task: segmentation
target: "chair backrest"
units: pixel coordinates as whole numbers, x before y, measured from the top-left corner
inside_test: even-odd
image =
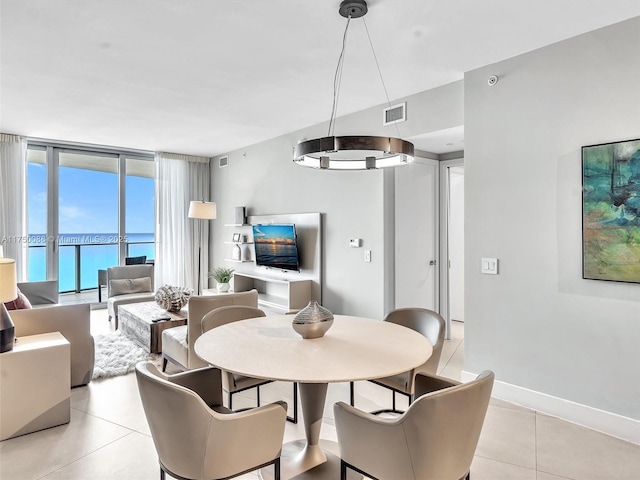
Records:
[[[189,300],[188,306],[187,339],[189,351],[188,354],[188,367],[191,369],[206,366],[207,364],[198,358],[194,350],[194,345],[196,340],[202,333],[202,318],[209,312],[218,308],[235,305],[247,306],[257,308],[258,304],[258,293],[256,289],[245,292],[231,293],[215,295],[199,296],[192,296]]]
[[[16,283],[19,289],[27,298],[33,306],[38,305],[57,304],[59,301],[59,295],[58,280],[49,280],[47,281],[21,282]]]
[[[415,478],[434,479],[450,478],[455,479],[463,478],[469,471],[478,442],[486,414],[494,381],[494,372],[484,371],[473,381],[440,390],[421,396],[409,408],[403,416],[403,427]],[[421,380],[421,374],[416,377],[417,385]]]
[[[262,317],[266,316],[265,312],[259,308],[236,305],[218,308],[209,312],[202,318],[202,333],[203,333],[216,327],[237,321],[246,319]]]
[[[140,362],[136,367],[136,377],[143,407],[160,462],[170,471],[184,478],[201,478],[203,467],[203,461],[206,455],[211,415],[205,402],[192,390],[168,381],[151,362]]]
[[[136,265],[145,264],[146,262],[147,257],[145,256],[137,256],[135,257],[126,257],[125,260],[125,265]]]
[[[407,327],[420,333],[426,337],[432,345],[433,349],[432,354],[425,364],[415,369],[416,373],[436,374],[444,343],[445,327],[444,319],[437,313],[431,310],[420,308],[402,308],[391,311],[384,320]]]
[[[154,291],[154,265],[133,265],[109,267],[107,270],[107,297],[112,297],[111,291],[110,280],[134,279],[139,278],[145,278],[147,277],[151,279],[151,291]]]

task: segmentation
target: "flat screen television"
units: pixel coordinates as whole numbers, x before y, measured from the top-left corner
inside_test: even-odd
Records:
[[[299,271],[299,261],[295,225],[291,224],[257,224],[252,226],[256,265],[277,269]]]

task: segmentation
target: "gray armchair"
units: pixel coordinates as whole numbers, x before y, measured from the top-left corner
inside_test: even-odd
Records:
[[[341,480],[346,480],[347,469],[352,469],[364,475],[381,480],[457,480],[469,477],[470,468],[480,435],[491,395],[494,379],[493,371],[484,371],[474,380],[464,384],[441,377],[416,376],[416,396],[424,391],[430,392],[419,396],[404,414],[394,419],[384,418],[361,411],[342,402],[334,404],[335,422],[341,459]]]
[[[94,340],[90,332],[90,304],[78,304],[74,305],[54,305],[31,309],[13,310],[9,313],[14,324],[16,337],[55,332],[59,332],[66,338],[70,345],[70,364],[71,386],[73,387],[87,384],[91,381],[93,373],[95,360],[95,351]]]
[[[379,410],[371,413],[404,413],[396,408],[396,392],[409,397],[409,405],[411,404],[414,392],[414,377],[418,374],[436,375],[444,343],[445,327],[444,319],[437,313],[431,310],[419,308],[403,308],[394,310],[388,314],[385,320],[414,330],[425,336],[432,343],[433,351],[429,359],[422,365],[410,371],[389,377],[369,381],[392,390],[392,408]],[[355,406],[355,398],[354,383],[350,382],[350,405]]]
[[[121,266],[111,267],[107,269],[108,316],[109,322],[113,317],[115,320],[115,328],[118,329],[118,306],[125,304],[136,303],[150,301],[154,300],[154,265],[129,265],[127,266]]]
[[[165,478],[165,472],[176,478],[198,480],[210,480],[231,478],[273,464],[276,479],[280,479],[280,457],[285,425],[286,403],[278,402],[235,414],[222,406],[221,374],[219,369],[209,367],[169,376],[163,374],[150,362],[141,362],[136,367],[136,374],[141,400],[159,459],[161,480]]]
[[[48,305],[57,304],[59,301],[59,289],[57,280],[48,280],[46,281],[22,282],[17,283],[18,288],[28,299],[32,306]]]

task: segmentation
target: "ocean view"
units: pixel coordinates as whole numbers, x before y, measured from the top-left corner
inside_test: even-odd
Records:
[[[97,288],[98,270],[118,265],[118,235],[111,233],[67,233],[59,235],[59,291],[63,292],[75,290],[76,262],[77,249],[80,255],[80,290]],[[28,275],[29,281],[40,281],[46,279],[46,234],[31,234],[29,238],[29,252]],[[133,233],[128,235],[122,240],[129,244],[128,256],[139,256],[146,255],[148,260],[155,259],[154,233]]]

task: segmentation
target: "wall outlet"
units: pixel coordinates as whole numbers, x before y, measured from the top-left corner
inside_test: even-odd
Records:
[[[371,262],[371,251],[369,250],[365,250],[364,255],[364,261],[367,262]]]

